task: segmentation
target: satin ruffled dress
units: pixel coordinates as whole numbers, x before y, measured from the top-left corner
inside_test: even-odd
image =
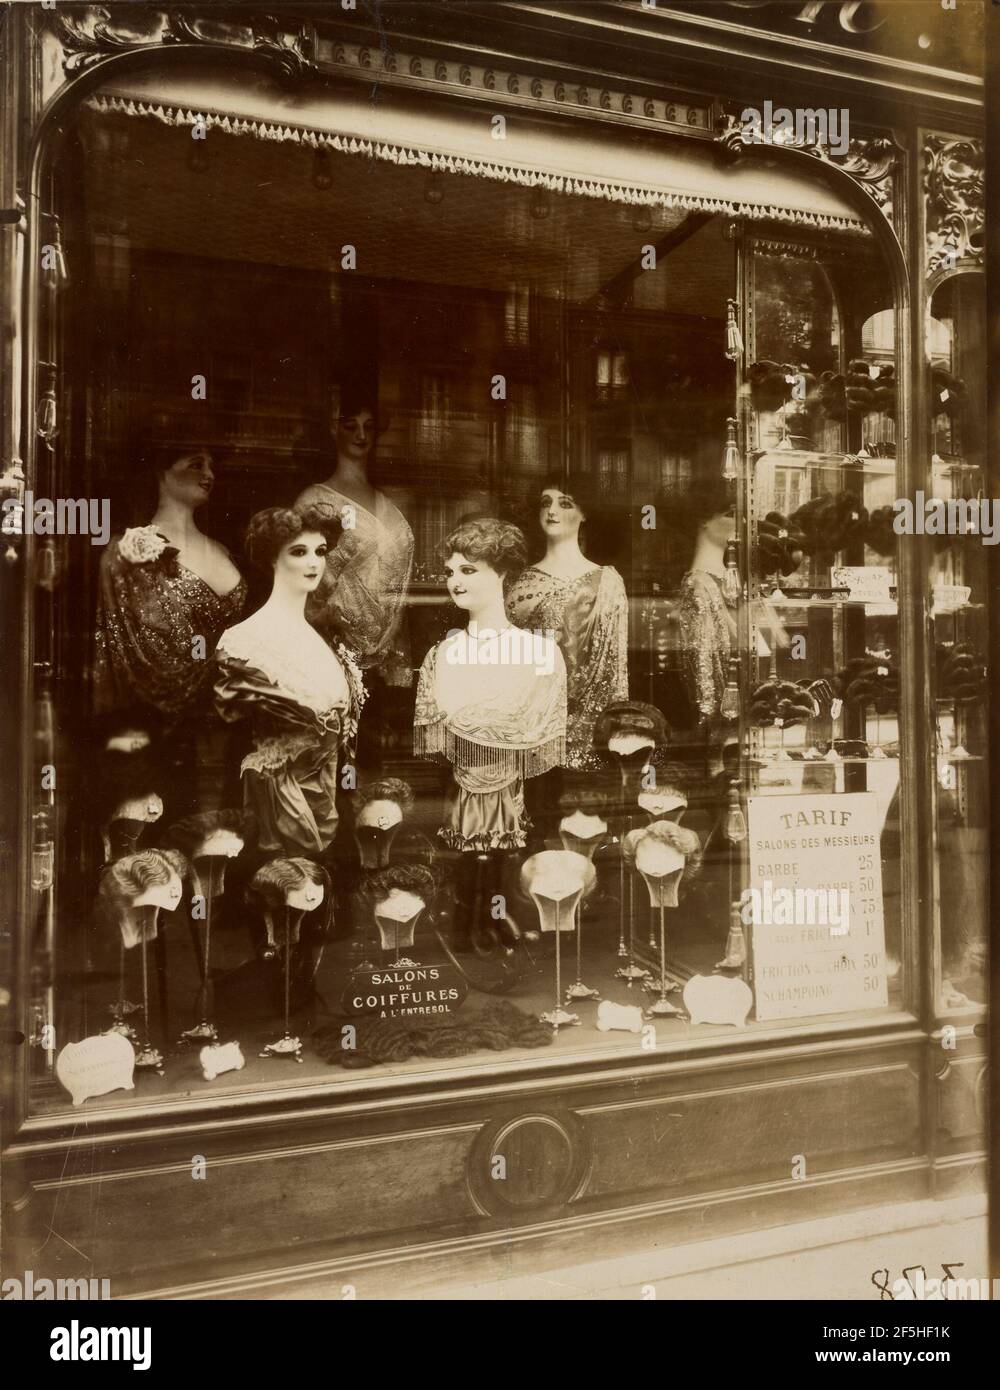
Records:
[[[340,750],[353,739],[364,694],[359,672],[343,648],[323,672],[284,635],[251,620],[223,633],[216,650],[215,705],[226,722],[246,718],[252,723],[254,747],[241,764],[245,808],[256,817],[260,849],[267,852],[320,853],[330,845],[337,827],[337,764]]]
[[[566,667],[560,650],[552,639],[536,640],[526,661],[480,661],[481,643],[463,631],[451,635],[428,652],[420,669],[414,719],[414,751],[417,756],[446,758],[452,765],[455,781],[448,798],[439,835],[449,847],[467,852],[524,847],[527,827],[523,790],[524,779],[542,774],[564,762],[566,751]],[[518,640],[532,641],[532,634],[523,632]]]
[[[602,763],[593,747],[593,729],[599,713],[615,700],[628,699],[628,601],[623,579],[613,567],[599,567],[575,579],[562,579],[531,565],[515,581],[506,598],[507,613],[519,627],[553,633],[564,658],[567,670],[567,753],[564,766],[580,769],[600,767]]]

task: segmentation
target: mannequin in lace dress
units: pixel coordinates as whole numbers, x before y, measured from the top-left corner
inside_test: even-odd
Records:
[[[598,715],[611,701],[628,698],[628,601],[622,577],[615,568],[592,563],[581,549],[581,529],[594,508],[592,499],[583,492],[582,480],[569,487],[557,482],[547,483],[540,492],[538,519],[547,550],[538,563],[528,566],[512,585],[507,596],[507,610],[513,622],[524,629],[553,633],[564,657],[567,671],[567,768],[594,769],[602,765],[593,744],[593,728]]]
[[[345,526],[345,536],[340,548],[347,560],[338,570],[329,570],[307,603],[307,617],[330,640],[339,638],[355,653],[361,670],[374,673],[389,686],[412,686],[413,674],[405,626],[405,600],[413,563],[414,539],[410,526],[398,508],[368,481],[367,468],[378,428],[372,404],[347,395],[342,402],[336,429],[337,465],[327,480],[309,487],[299,496],[295,506],[326,509]]]
[[[505,579],[519,572],[526,558],[524,537],[518,528],[495,519],[485,519],[463,522],[444,542],[446,582],[452,602],[469,616],[468,628],[455,630],[428,652],[421,667],[414,720],[414,752],[419,756],[445,756],[452,765],[455,781],[439,836],[453,849],[484,852],[525,846],[524,779],[541,775],[566,759],[566,670],[562,655],[552,638],[519,629],[510,622],[504,604]]]
[[[255,748],[242,762],[245,808],[257,817],[260,850],[290,854],[321,853],[329,847],[337,827],[336,776],[339,751],[354,739],[364,692],[359,671],[344,646],[333,651],[305,618],[305,603],[324,575],[328,554],[339,537],[339,523],[313,509],[270,508],[252,517],[247,534],[247,555],[254,566],[273,571],[273,590],[264,605],[247,620],[223,632],[216,651],[215,705],[224,720],[251,719]]]

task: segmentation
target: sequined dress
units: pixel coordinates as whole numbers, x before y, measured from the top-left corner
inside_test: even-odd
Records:
[[[322,664],[300,643],[301,633],[284,629],[257,615],[222,634],[216,651],[215,700],[217,711],[226,722],[248,717],[252,724],[254,747],[241,763],[245,808],[256,817],[259,848],[291,854],[323,852],[330,844],[337,828],[336,775],[339,750],[354,738],[364,694],[360,673],[345,648],[334,654],[321,646]]]
[[[213,653],[221,633],[241,616],[247,600],[247,586],[242,577],[231,591],[220,596],[203,579],[178,561],[176,549],[166,544],[158,558],[137,563],[125,559],[119,552],[119,536],[108,545],[100,563],[94,674],[95,710],[102,712],[139,704],[152,706],[169,720],[191,713],[207,702],[213,677]]]
[[[598,715],[612,701],[628,698],[628,601],[622,577],[613,567],[598,567],[575,579],[562,579],[532,565],[513,583],[504,604],[513,622],[526,629],[552,632],[562,652],[567,670],[567,751],[564,766],[583,769],[602,765],[593,747],[593,730]]]
[[[678,600],[680,635],[683,669],[688,691],[700,720],[711,721],[718,717],[727,676],[729,655],[736,640],[735,615],[723,598],[720,579],[707,571],[693,570],[685,574],[679,587]]]

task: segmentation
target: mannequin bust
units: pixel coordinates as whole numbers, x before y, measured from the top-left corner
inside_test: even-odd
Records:
[[[255,750],[243,759],[244,808],[256,817],[260,847],[264,852],[304,850],[318,854],[328,847],[337,828],[336,773],[339,751],[354,738],[364,692],[359,672],[345,647],[334,653],[305,617],[306,598],[319,586],[330,544],[339,534],[339,525],[317,511],[271,508],[252,517],[247,534],[247,551],[252,563],[272,576],[271,596],[250,618],[223,633],[217,648],[216,708],[225,721],[249,717],[253,722]]]
[[[116,709],[137,703],[154,708],[169,721],[193,711],[210,688],[212,651],[221,632],[243,612],[247,587],[226,549],[199,530],[194,514],[207,504],[215,484],[211,456],[201,444],[177,440],[180,433],[194,434],[195,422],[157,421],[137,451],[137,473],[144,471],[157,490],[150,523],[127,530],[109,544],[101,561],[95,658],[95,692],[97,709]]]
[[[599,759],[593,745],[593,727],[598,714],[611,700],[628,698],[628,601],[622,577],[613,567],[597,565],[584,554],[581,540],[588,518],[599,524],[597,501],[581,478],[570,483],[553,480],[544,485],[539,496],[538,524],[546,545],[543,558],[526,568],[510,587],[506,608],[515,623],[535,631],[554,632],[567,667],[567,766],[577,768],[598,767]]]
[[[211,455],[207,450],[196,448],[190,451],[178,451],[176,457],[158,473],[159,488],[158,503],[150,524],[177,550],[178,563],[194,574],[220,598],[232,593],[241,583],[241,576],[224,547],[204,534],[197,525],[194,513],[209,501],[215,482]]]
[[[464,522],[444,542],[447,591],[458,608],[468,614],[468,628],[455,630],[428,653],[421,668],[414,721],[414,750],[417,756],[445,756],[452,764],[456,782],[439,835],[452,849],[485,851],[516,848],[525,845],[523,781],[560,764],[565,756],[566,708],[566,670],[561,652],[550,637],[522,630],[510,624],[505,607],[505,584],[522,568],[526,552],[523,534],[515,527],[494,518]]]
[[[403,623],[405,601],[413,564],[414,540],[411,528],[400,510],[369,482],[368,469],[378,430],[375,404],[361,393],[346,393],[340,402],[335,432],[337,463],[327,480],[306,489],[296,501],[296,508],[320,508],[344,524],[345,539],[328,560],[326,579],[308,603],[308,616],[328,640],[341,639],[356,655],[361,669],[377,671],[389,685],[412,685],[412,670]]]

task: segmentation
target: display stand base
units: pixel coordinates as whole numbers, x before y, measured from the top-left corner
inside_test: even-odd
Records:
[[[141,1069],[151,1069],[156,1071],[159,1075],[163,1075],[163,1054],[149,1044],[137,1049],[134,1065],[136,1070]]]
[[[265,1047],[258,1055],[262,1058],[271,1057],[292,1057],[297,1063],[301,1064],[303,1059],[301,1055],[303,1044],[298,1037],[288,1035]]]
[[[539,1016],[541,1022],[549,1024],[556,1030],[565,1026],[579,1026],[580,1022],[579,1016],[568,1012],[557,1006],[553,1011],[545,1012]]]
[[[614,972],[614,978],[623,979],[628,982],[629,987],[637,980],[646,980],[650,978],[650,972],[637,965],[631,961],[628,966],[622,967]]]
[[[108,1029],[104,1030],[106,1034],[116,1034],[125,1038],[134,1045],[138,1044],[138,1034],[136,1030],[123,1019],[117,1018],[112,1023]]]
[[[679,1016],[682,1011],[676,1007],[665,998],[660,998],[645,1011],[645,1017],[658,1017]]]
[[[568,987],[566,991],[566,1001],[577,999],[598,999],[602,996],[599,990],[589,988],[580,981],[577,982]]]
[[[178,1041],[180,1045],[192,1043],[218,1043],[218,1032],[216,1026],[209,1022],[203,1021],[192,1028],[183,1032]]]

